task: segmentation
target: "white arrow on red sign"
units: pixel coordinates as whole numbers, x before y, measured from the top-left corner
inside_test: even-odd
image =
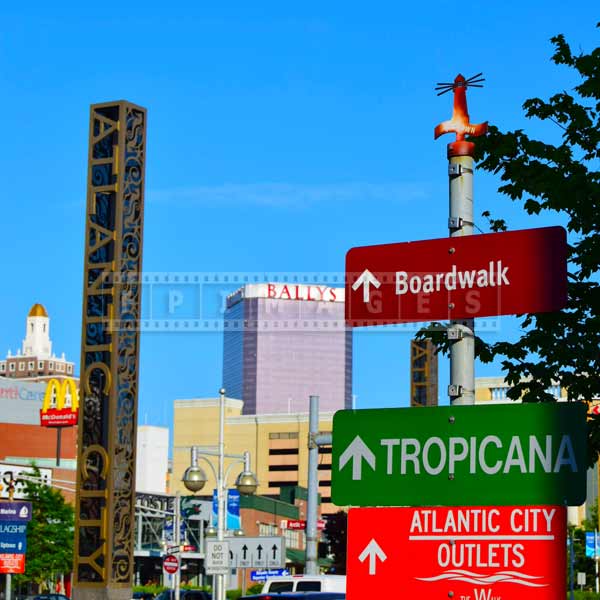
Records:
[[[388,558],[374,538],[367,544],[367,545],[363,551],[359,556],[359,561],[364,562],[368,557],[369,561],[369,575],[375,575],[376,571],[377,557],[382,563]]]
[[[364,303],[369,303],[370,297],[370,285],[373,285],[376,289],[380,287],[381,283],[377,279],[368,269],[365,269],[360,276],[354,283],[351,288],[355,291],[362,285],[363,287],[363,299]]]

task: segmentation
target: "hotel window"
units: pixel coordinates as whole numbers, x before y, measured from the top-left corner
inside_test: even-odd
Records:
[[[296,471],[298,470],[298,466],[297,464],[293,464],[291,465],[269,465],[269,471]]]
[[[269,439],[298,439],[298,432],[271,432],[273,433],[269,433]]]
[[[273,536],[277,535],[277,525],[271,524],[259,523],[259,536]]]
[[[286,547],[293,548],[300,548],[300,531],[294,530],[284,530],[284,535],[285,543]]]
[[[44,368],[44,362],[42,361],[38,361],[38,370],[43,370]]]
[[[48,368],[52,370],[53,368],[54,370],[54,362],[51,361],[50,363],[49,361]]]
[[[25,363],[23,362],[19,362],[19,371],[24,371],[25,369]]]
[[[268,481],[268,485],[270,488],[274,488],[293,487],[298,486],[298,481],[290,481],[270,480],[272,481]]]
[[[269,456],[284,455],[298,455],[299,453],[299,449],[297,448],[270,448],[269,451]]]
[[[71,365],[67,365],[67,373],[71,374],[73,370],[73,366]]]
[[[29,361],[28,364],[28,369],[29,371],[33,371],[35,367],[35,362],[33,361]]]
[[[16,371],[15,370],[15,363],[10,363],[9,366],[9,370],[12,372]]]
[[[6,370],[6,363],[0,363],[0,372],[5,372]]]

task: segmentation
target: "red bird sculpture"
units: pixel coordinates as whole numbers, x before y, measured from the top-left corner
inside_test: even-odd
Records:
[[[457,75],[453,83],[440,83],[436,89],[441,89],[440,95],[453,89],[454,96],[453,113],[451,119],[443,122],[436,126],[434,130],[434,140],[442,135],[448,133],[456,132],[456,142],[464,142],[465,135],[480,136],[486,133],[488,128],[488,123],[472,124],[469,121],[469,116],[467,107],[466,92],[466,87],[483,87],[477,84],[484,79],[478,79],[481,73],[466,80],[462,74]]]

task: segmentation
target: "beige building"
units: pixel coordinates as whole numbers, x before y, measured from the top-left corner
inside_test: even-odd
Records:
[[[246,450],[250,451],[252,468],[258,477],[259,485],[257,495],[279,496],[281,488],[298,486],[307,487],[308,449],[308,413],[242,415],[243,401],[227,398],[225,408],[225,452],[231,454],[241,454]],[[190,446],[216,447],[218,443],[219,421],[219,399],[203,399],[175,400],[174,405],[174,441],[172,483],[172,491],[186,492],[181,480],[184,470],[190,465]],[[319,491],[322,503],[322,515],[339,511],[331,502],[331,447],[320,447],[319,452]],[[320,415],[319,430],[323,433],[331,433],[334,412],[325,412]],[[201,493],[209,495],[216,484],[210,468],[205,468],[209,479]],[[232,486],[241,468],[236,466],[231,469],[227,483]],[[217,467],[217,457],[210,457],[212,464]],[[231,461],[225,460],[226,471]]]
[[[507,393],[510,387],[505,381],[503,377],[480,377],[475,379],[475,403],[486,403],[490,402],[499,403],[508,403],[513,401],[507,397]],[[566,400],[566,391],[556,384],[547,390],[550,393],[558,400]]]

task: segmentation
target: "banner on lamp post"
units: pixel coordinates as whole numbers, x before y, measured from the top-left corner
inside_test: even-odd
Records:
[[[240,504],[240,494],[238,490],[234,489],[228,489],[227,492],[226,502],[225,529],[230,531],[241,530]],[[217,528],[218,522],[218,498],[216,489],[213,490],[212,515],[212,525]]]

